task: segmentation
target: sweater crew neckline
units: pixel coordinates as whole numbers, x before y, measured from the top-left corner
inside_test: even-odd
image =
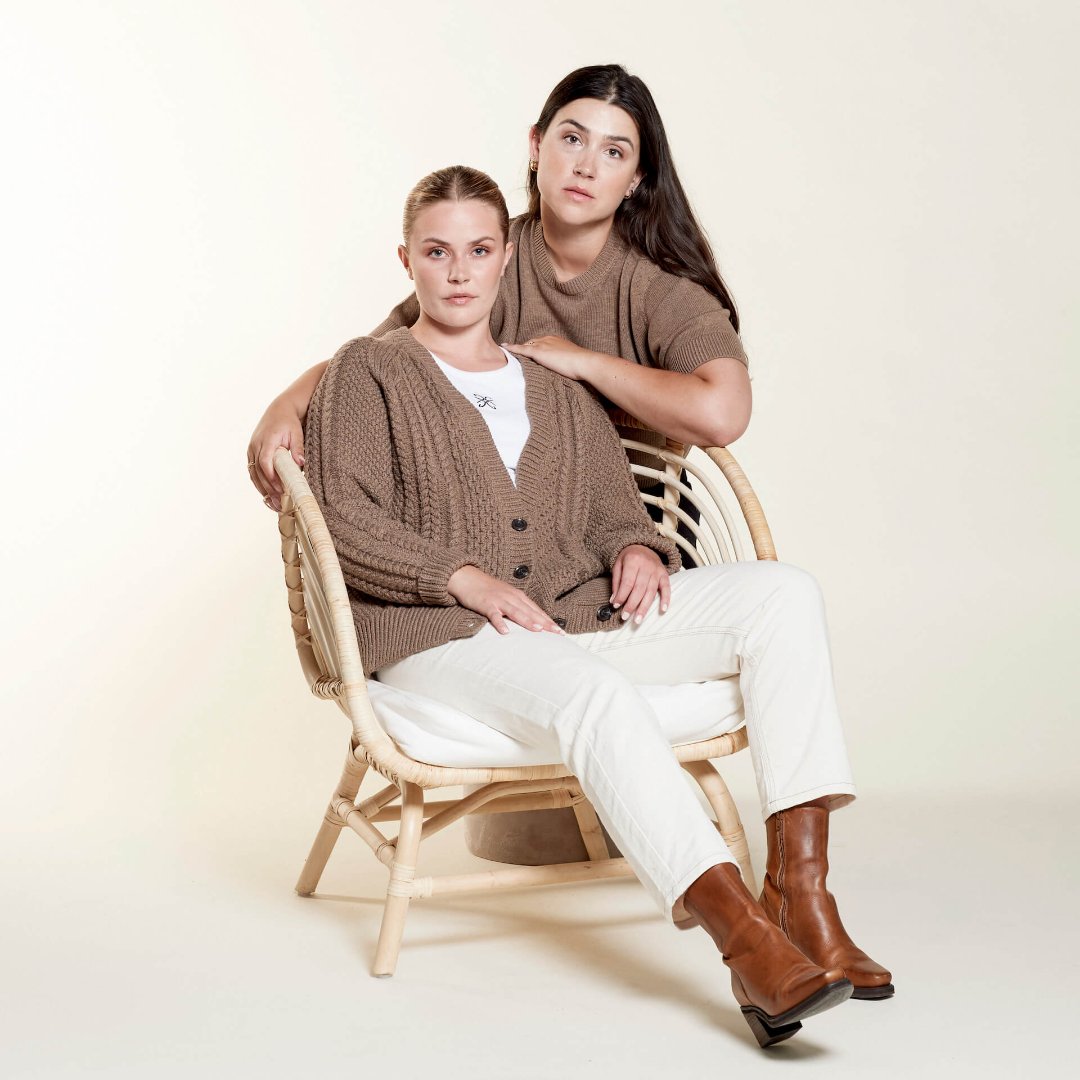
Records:
[[[535,219],[530,223],[529,240],[531,261],[538,276],[547,285],[562,293],[569,295],[582,295],[595,288],[608,274],[618,259],[626,250],[626,246],[613,224],[604,246],[590,267],[581,274],[565,281],[558,280],[548,253],[540,219]]]

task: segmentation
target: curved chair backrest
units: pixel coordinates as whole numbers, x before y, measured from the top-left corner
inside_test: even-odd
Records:
[[[626,413],[616,413],[615,421],[635,475],[665,485],[661,496],[642,491],[642,501],[663,511],[657,526],[659,532],[676,544],[700,566],[747,559],[744,532],[753,547],[752,559],[776,560],[776,553],[766,518],[754,491],[737,461],[725,447],[702,448],[705,460],[691,454],[695,448],[655,435]],[[678,532],[680,525],[693,536],[694,544]],[[687,512],[688,504],[697,512],[696,517]]]
[[[368,760],[384,775],[427,786],[458,783],[481,783],[519,778],[522,769],[452,769],[418,763],[400,752],[380,724],[370,705],[348,593],[329,531],[304,475],[283,447],[275,453],[275,466],[285,489],[279,527],[292,627],[301,665],[314,695],[337,702],[353,723],[354,738]],[[622,445],[636,458],[631,467],[636,475],[664,483],[663,496],[642,493],[643,501],[660,507],[663,517],[656,528],[704,565],[747,557],[739,526],[741,517],[757,559],[776,559],[769,529],[758,500],[737,462],[725,448],[707,448],[705,460],[692,460],[682,445],[669,440],[659,446],[624,436]],[[565,775],[560,765],[529,767],[530,777]],[[694,535],[695,546],[676,531],[680,522]],[[693,504],[700,516],[696,523],[686,511],[687,502]],[[681,480],[685,472],[693,487]],[[732,495],[739,509],[731,510]]]

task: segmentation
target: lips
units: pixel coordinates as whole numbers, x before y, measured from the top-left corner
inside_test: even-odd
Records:
[[[572,197],[580,199],[592,199],[593,197],[590,193],[579,187],[568,187],[563,189]]]
[[[475,294],[453,294],[443,298],[448,302],[457,305],[463,305],[476,298]]]

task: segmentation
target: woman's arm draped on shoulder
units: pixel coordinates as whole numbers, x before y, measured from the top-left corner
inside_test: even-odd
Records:
[[[260,419],[249,441],[247,456],[250,479],[275,510],[280,510],[280,500],[283,490],[273,466],[273,457],[279,447],[289,448],[295,461],[302,469],[305,464],[303,427],[312,398],[330,361],[323,361],[308,369],[272,401]],[[392,330],[413,324],[419,316],[419,307],[414,293],[395,307],[388,316],[369,336],[380,337]]]
[[[260,419],[249,441],[247,452],[249,476],[255,486],[273,508],[278,511],[283,490],[273,465],[273,457],[279,447],[289,448],[293,458],[302,469],[305,464],[304,450],[303,417],[311,397],[328,365],[325,361],[312,367],[272,401]]]
[[[676,414],[659,430],[681,441],[703,446],[711,445],[726,446],[738,439],[749,424],[752,405],[748,360],[739,334],[731,324],[729,313],[715,296],[690,279],[658,272],[645,294],[643,305],[647,322],[647,345],[660,370],[693,376],[692,390],[686,391],[687,380],[678,380],[679,397],[662,403]],[[688,426],[690,438],[676,434],[671,428],[681,417]]]
[[[456,602],[447,591],[448,578],[459,568],[474,561],[467,552],[451,550],[408,529],[393,511],[396,500],[391,434],[383,394],[369,364],[370,339],[357,339],[342,348],[329,366],[311,402],[308,419],[308,480],[325,516],[347,584],[367,594],[393,603],[450,606]]]
[[[523,343],[506,343],[510,350],[529,357],[568,378],[586,382],[615,405],[642,421],[645,425],[680,442],[702,446],[727,445],[739,438],[749,423],[752,399],[746,356],[739,337],[718,299],[694,282],[651,268],[654,275],[639,295],[639,317],[649,354],[656,359],[656,367],[583,348],[551,335]]]
[[[580,391],[580,405],[583,415],[583,444],[577,448],[582,456],[581,466],[589,478],[589,507],[585,538],[587,547],[598,555],[606,569],[610,570],[616,558],[628,546],[637,544],[653,549],[672,571],[681,566],[677,547],[660,535],[644,507],[617,432],[600,404],[582,387]]]

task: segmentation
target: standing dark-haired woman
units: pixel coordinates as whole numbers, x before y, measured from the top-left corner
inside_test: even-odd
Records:
[[[509,239],[514,248],[490,317],[494,340],[562,375],[586,383],[609,402],[674,440],[701,445],[728,445],[740,436],[750,420],[751,390],[734,307],[674,169],[664,128],[647,86],[616,64],[574,70],[554,88],[530,133],[529,211],[510,222]],[[822,968],[842,968],[858,998],[879,999],[893,995],[891,974],[854,945],[844,928],[826,885],[829,799],[813,800],[779,809],[767,816],[768,860],[762,905],[795,945]],[[311,369],[270,406],[252,437],[247,457],[252,479],[270,505],[277,507],[281,489],[271,463],[277,446],[287,446],[303,466],[302,417],[326,364]],[[420,309],[414,294],[395,309],[373,337],[416,323]],[[611,602],[628,617],[631,584],[619,583]]]

